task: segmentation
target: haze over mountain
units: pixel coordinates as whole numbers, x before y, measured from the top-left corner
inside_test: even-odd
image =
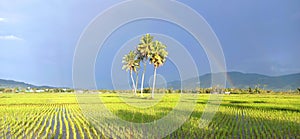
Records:
[[[278,76],[269,76],[260,74],[250,73],[232,72],[228,72],[227,75],[228,76],[227,83],[227,87],[230,88],[246,88],[250,87],[253,88],[257,86],[261,87],[260,88],[276,90],[288,90],[292,89],[293,90],[299,87],[300,87],[300,73]],[[0,88],[25,88],[29,87],[34,88],[54,88],[50,86],[38,86],[27,83],[10,80],[6,80],[0,79]],[[211,87],[211,78],[212,74],[210,73],[200,76],[199,75],[200,83],[200,87],[203,88],[207,88]],[[181,81],[173,81],[167,83],[167,88],[180,89],[181,87]],[[184,81],[183,80],[184,84],[199,84],[196,77]],[[145,82],[145,87],[149,87],[147,82],[146,84]],[[160,84],[157,84],[158,89],[159,88]]]
[[[261,87],[260,88],[276,90],[288,90],[292,89],[293,90],[299,87],[300,87],[300,73],[287,75],[277,76],[269,76],[260,74],[250,73],[232,72],[228,72],[227,75],[227,87],[230,88],[246,88],[250,87],[253,88],[257,86]],[[211,87],[211,78],[212,74],[208,73],[210,74],[206,74],[199,77],[200,83],[200,87],[204,88],[208,88]],[[181,84],[180,81],[175,81],[167,83],[169,88],[179,89]],[[186,84],[193,84],[197,83],[197,78],[194,78],[183,81]]]
[[[54,88],[56,87],[46,86],[38,86],[27,83],[16,81],[12,80],[8,80],[0,79],[0,88],[28,88],[26,87],[35,88]]]

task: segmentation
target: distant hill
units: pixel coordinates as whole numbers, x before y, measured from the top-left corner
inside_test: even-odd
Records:
[[[46,86],[38,86],[22,82],[15,81],[11,80],[8,80],[0,79],[0,88],[17,88],[15,87],[20,88],[28,88],[26,87],[35,88],[54,88],[56,87]]]
[[[227,72],[227,87],[234,88],[246,88],[250,87],[253,88],[258,85],[259,85],[260,88],[276,90],[287,90],[291,89],[293,90],[299,87],[300,87],[300,73],[287,75],[279,76],[269,76],[258,74],[249,73],[233,72]],[[200,87],[204,88],[208,88],[211,87],[211,78],[212,74],[206,74],[199,77],[198,77],[200,81]],[[168,82],[168,88],[170,88],[179,89],[181,85],[181,81],[174,81],[172,82]],[[193,84],[197,84],[197,78],[192,78],[184,81],[182,82],[187,85]],[[217,73],[215,75],[219,74],[221,73]]]
[[[299,87],[300,87],[300,73],[280,76],[269,76],[258,74],[249,73],[233,72],[227,72],[227,87],[230,88],[246,88],[250,87],[253,88],[258,85],[260,85],[259,87],[261,88],[275,90],[290,90],[290,89],[294,90]],[[194,86],[196,85],[202,88],[207,88],[211,87],[211,78],[212,74],[204,74],[206,75],[199,76],[200,84],[198,81],[196,77],[183,81],[184,86]],[[15,81],[11,80],[6,80],[0,79],[0,88],[25,88],[29,87],[34,88],[55,88],[57,87],[45,86],[38,86],[22,82]],[[174,81],[166,83],[168,88],[180,89],[181,87],[181,81]],[[149,83],[145,83],[145,88],[149,86],[146,85]],[[217,74],[215,75],[219,74],[221,73],[215,73]],[[157,84],[158,88],[159,84]]]

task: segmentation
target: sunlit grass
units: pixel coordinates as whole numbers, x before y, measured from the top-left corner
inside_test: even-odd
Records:
[[[187,121],[178,129],[166,138],[222,138],[226,137],[233,138],[299,138],[300,128],[300,96],[289,94],[264,94],[224,95],[218,111],[213,118],[213,119],[206,128],[199,128],[199,123],[204,110],[208,101],[209,95],[205,94],[196,95],[192,94],[184,95],[183,100],[180,94],[156,94],[154,99],[150,99],[149,94],[145,94],[144,97],[127,94],[111,94],[79,95],[68,93],[43,93],[37,94],[30,93],[28,94],[0,94],[0,138],[32,138],[36,137],[49,138],[53,137],[56,138],[63,137],[74,138],[85,137],[89,138],[104,137],[103,135],[110,136],[117,138],[122,136],[121,134],[126,131],[127,137],[134,137],[134,133],[130,133],[130,129],[115,128],[108,124],[104,124],[100,126],[95,125],[93,121],[89,121],[83,112],[85,105],[92,110],[101,110],[106,109],[110,111],[118,117],[126,121],[136,123],[145,123],[157,120],[165,116],[173,110],[177,106],[179,101],[187,101],[187,104],[192,104],[195,100],[196,104],[193,112]],[[82,101],[78,104],[80,100],[78,97],[86,97],[86,100]],[[104,107],[93,108],[98,106],[102,106],[102,103]],[[141,135],[136,136],[141,138]]]

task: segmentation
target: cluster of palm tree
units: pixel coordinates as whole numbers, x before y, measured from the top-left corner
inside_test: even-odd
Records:
[[[166,59],[168,55],[168,53],[166,49],[166,45],[165,45],[159,41],[155,40],[154,42],[154,37],[149,34],[148,34],[141,36],[140,42],[134,51],[130,51],[127,55],[124,56],[122,61],[123,65],[122,69],[125,69],[126,71],[130,71],[130,75],[132,83],[132,86],[134,90],[134,94],[137,95],[138,77],[139,72],[140,68],[140,64],[142,61],[143,65],[143,68],[141,86],[141,96],[143,96],[144,82],[145,75],[147,62],[149,60],[150,64],[153,64],[154,68],[154,72],[153,83],[151,98],[154,98],[154,94],[156,78],[156,72],[157,68],[163,65],[166,61]],[[136,79],[134,82],[133,73],[134,71],[136,75]]]

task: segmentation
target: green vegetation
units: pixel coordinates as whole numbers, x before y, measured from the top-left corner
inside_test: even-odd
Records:
[[[194,99],[197,103],[195,108],[189,119],[178,129],[174,132],[166,137],[167,138],[227,138],[300,138],[300,96],[296,94],[237,94],[225,95],[217,113],[207,127],[201,129],[198,125],[204,109],[210,96],[206,94],[200,94],[198,98],[194,97],[189,98]],[[6,93],[0,95],[0,138],[32,138],[36,137],[43,138],[101,138],[105,136],[112,137],[135,137],[135,133],[131,133],[129,129],[127,134],[121,134],[128,129],[110,127],[112,125],[95,125],[84,116],[80,109],[75,94],[67,93]],[[108,93],[104,93],[99,96],[107,108],[123,120],[139,123],[150,122],[161,118],[167,115],[176,105],[180,95],[176,93],[170,94],[156,94],[162,97],[153,99],[147,99],[139,97],[130,96],[129,94],[124,94],[131,103],[142,103],[136,105],[142,105],[148,103],[157,102],[154,106],[145,108],[134,107],[128,104],[117,94]],[[151,97],[149,93],[143,97]]]
[[[33,138],[37,137],[42,138],[59,138],[63,137],[68,138],[76,138],[76,136],[87,137],[91,137],[95,138],[102,137],[96,132],[91,132],[96,130],[89,126],[89,122],[85,119],[76,101],[76,98],[74,94],[48,93],[31,93],[13,94],[0,94],[0,121],[1,125],[0,132],[0,138]]]
[[[151,98],[154,98],[154,94],[156,78],[156,72],[157,68],[161,66],[165,63],[167,55],[168,55],[168,52],[164,49],[166,49],[166,46],[160,42],[159,41],[155,41],[151,48],[152,51],[151,52],[150,63],[154,65],[154,73],[153,82],[152,93]]]
[[[124,68],[127,72],[129,69],[130,73],[130,76],[132,81],[132,85],[134,89],[134,95],[137,95],[136,90],[137,92],[137,88],[133,78],[132,72],[133,70],[136,74],[140,66],[139,67],[139,63],[137,59],[136,58],[136,54],[132,51],[130,51],[129,54],[125,55],[123,58],[122,63],[124,64],[122,68],[123,70]]]
[[[139,59],[143,62],[143,69],[141,85],[141,96],[143,96],[144,79],[145,77],[146,67],[146,63],[148,60],[150,55],[151,49],[152,44],[153,46],[153,36],[149,35],[151,34],[147,34],[145,35],[141,38],[140,43],[137,48],[137,52],[136,50],[138,56],[136,57]]]
[[[126,69],[126,71],[130,70],[130,76],[132,81],[132,85],[134,89],[134,93],[136,96],[137,92],[138,78],[138,74],[140,66],[140,61],[142,61],[144,66],[143,67],[142,79],[141,88],[141,95],[143,98],[144,84],[144,80],[146,69],[146,62],[149,60],[150,63],[153,64],[154,68],[154,77],[153,82],[152,93],[151,98],[154,98],[155,85],[156,79],[156,72],[157,68],[161,66],[166,62],[166,58],[168,54],[167,50],[166,49],[167,46],[162,43],[159,41],[153,41],[154,37],[149,34],[146,34],[140,39],[140,43],[136,49],[134,53],[134,51],[130,51],[129,54],[125,55],[122,62],[124,64],[122,68],[122,69]],[[135,85],[132,73],[132,72],[133,70],[136,74],[136,83]]]

